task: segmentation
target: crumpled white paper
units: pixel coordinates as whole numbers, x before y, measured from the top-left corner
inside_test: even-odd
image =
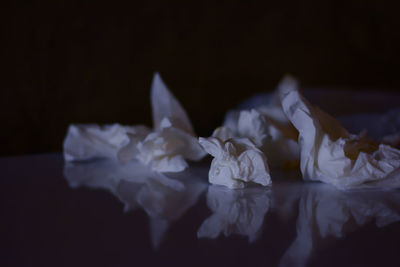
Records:
[[[123,163],[135,158],[139,160],[144,164],[149,165],[154,171],[163,172],[178,172],[182,171],[188,166],[186,160],[197,161],[204,157],[206,153],[199,144],[195,135],[193,128],[185,111],[178,101],[166,87],[158,73],[154,75],[151,91],[151,99],[154,129],[143,139],[139,138],[135,135],[129,135],[130,141],[119,153],[119,158]]]
[[[243,188],[250,182],[266,186],[271,184],[269,169],[265,155],[256,147],[252,141],[247,138],[233,138],[223,141],[216,137],[202,138],[200,136],[199,141],[205,150],[214,157],[209,172],[209,182],[213,184],[223,185],[233,189],[238,188]]]
[[[67,133],[64,143],[64,155],[66,161],[72,161],[89,160],[95,158],[117,158],[122,162],[127,162],[131,160],[136,159],[149,166],[155,171],[162,172],[179,172],[184,170],[188,166],[186,160],[197,161],[204,157],[206,153],[199,144],[189,119],[185,111],[178,101],[169,91],[163,82],[159,74],[155,73],[153,80],[151,91],[151,99],[154,128],[153,130],[141,125],[137,126],[122,126],[118,124],[101,126],[95,125],[71,125]]]
[[[383,90],[375,91],[368,90],[360,91],[354,91],[344,90],[340,88],[303,88],[302,93],[305,98],[316,106],[323,107],[328,114],[333,114],[345,129],[352,133],[359,133],[366,130],[369,137],[377,141],[399,148],[400,142],[400,109],[398,104],[400,101],[400,94],[396,92],[382,91]],[[242,101],[238,106],[238,110],[243,110],[258,109],[265,106],[274,108],[280,105],[279,94],[275,91],[255,95]],[[238,118],[237,111],[229,111],[226,117]],[[281,108],[280,110],[287,120]],[[341,105],[336,104],[341,102]]]
[[[267,118],[254,109],[249,111],[245,110],[240,112],[237,121],[230,121],[230,126],[223,126],[216,129],[213,134],[214,137],[217,137],[225,141],[226,140],[231,138],[238,137],[248,138],[254,142],[257,147],[262,147],[266,140],[269,136],[269,132]]]
[[[243,137],[248,138],[253,141],[258,148],[267,156],[269,165],[273,167],[281,167],[285,165],[294,165],[299,159],[299,147],[297,141],[297,131],[286,117],[280,105],[277,92],[271,100],[264,104],[248,110],[239,110],[229,111],[226,115],[223,125],[215,130],[211,135],[225,141],[230,138],[236,137],[240,138]]]
[[[223,187],[209,186],[207,194],[207,205],[212,210],[213,214],[202,223],[197,233],[198,238],[210,238],[215,239],[222,233],[226,236],[233,234],[247,236],[250,243],[255,241],[259,237],[262,232],[262,227],[266,213],[268,212],[270,205],[270,200],[269,191],[261,188],[248,188],[241,190],[230,190]]]
[[[73,124],[69,126],[66,137],[63,144],[63,150],[65,161],[83,161],[98,158],[108,158],[117,159],[118,151],[124,146],[128,144],[130,140],[128,135],[132,135],[139,139],[143,138],[151,131],[146,127],[141,125],[135,126],[125,126],[116,124],[100,126],[95,124]]]
[[[364,134],[356,135],[349,134],[335,119],[318,108],[312,107],[308,102],[300,93],[298,89],[298,83],[295,79],[288,77],[281,84],[279,89],[283,109],[286,115],[299,132],[299,142],[301,150],[300,159],[300,165],[301,171],[305,180],[318,180],[335,186],[340,189],[361,188],[366,188],[370,187],[379,188],[395,188],[400,187],[400,151],[387,145],[374,143],[367,139]]]

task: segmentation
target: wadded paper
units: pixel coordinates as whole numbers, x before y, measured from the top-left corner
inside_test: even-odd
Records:
[[[187,166],[186,160],[190,160],[197,161],[204,157],[206,153],[199,144],[189,119],[184,109],[164,84],[159,74],[155,73],[153,80],[151,91],[151,100],[154,129],[152,130],[142,125],[136,126],[122,126],[118,124],[101,126],[95,125],[71,125],[64,141],[64,156],[66,161],[75,161],[90,160],[96,158],[117,158],[122,162],[127,162],[134,159],[137,159],[144,164],[150,166],[154,171],[163,172],[179,172],[184,170]]]
[[[300,165],[301,171],[305,180],[315,180],[324,182],[335,186],[340,189],[361,188],[395,188],[400,187],[400,151],[390,146],[383,144],[378,144],[371,141],[363,134],[357,135],[350,134],[332,117],[318,108],[313,107],[300,93],[298,89],[298,83],[295,79],[288,77],[281,84],[279,89],[283,110],[288,118],[299,132],[299,143],[301,151],[300,158]]]
[[[268,164],[273,167],[280,167],[292,165],[296,165],[299,159],[299,147],[297,141],[298,132],[286,117],[280,105],[278,94],[276,91],[272,98],[263,104],[256,107],[244,110],[234,110],[227,112],[223,125],[215,130],[212,136],[216,137],[224,141],[230,138],[249,138],[266,156],[268,160]]]
[[[212,184],[223,185],[233,189],[238,188],[244,188],[249,182],[266,186],[271,184],[269,169],[265,155],[260,151],[250,139],[246,138],[232,138],[225,141],[215,137],[205,138],[200,137],[199,141],[205,150],[214,157],[209,172],[209,182]]]
[[[123,163],[135,158],[139,160],[144,164],[149,165],[154,171],[163,172],[179,172],[184,170],[188,165],[186,160],[198,161],[206,155],[206,153],[199,144],[189,119],[185,111],[178,101],[166,87],[158,73],[154,75],[151,91],[151,99],[154,129],[143,139],[138,138],[134,135],[129,135],[131,138],[129,144],[122,148],[119,154],[119,158]]]
[[[63,150],[65,161],[84,161],[99,158],[104,158],[117,159],[117,155],[120,149],[130,142],[128,135],[132,135],[139,139],[144,137],[151,131],[146,127],[141,125],[137,126],[125,126],[116,124],[100,126],[96,124],[73,124],[69,126],[66,137],[63,144]]]

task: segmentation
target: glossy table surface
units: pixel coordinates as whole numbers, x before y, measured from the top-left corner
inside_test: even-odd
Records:
[[[400,266],[400,191],[357,191],[343,192],[323,184],[302,182],[299,173],[271,170],[273,185],[267,188],[253,187],[241,190],[230,190],[224,187],[208,185],[207,179],[209,162],[195,164],[183,173],[166,176],[155,174],[135,162],[123,165],[110,161],[98,161],[76,164],[65,164],[61,154],[44,154],[0,159],[1,218],[0,222],[1,240],[0,266],[216,266]]]

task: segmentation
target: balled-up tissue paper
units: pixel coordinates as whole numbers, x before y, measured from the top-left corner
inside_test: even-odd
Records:
[[[243,188],[249,183],[255,183],[263,186],[267,186],[271,184],[271,180],[266,157],[255,145],[249,138],[232,138],[225,141],[215,137],[203,138],[199,137],[199,141],[205,150],[214,157],[209,172],[209,182],[212,184],[223,185],[233,189],[239,188]]]
[[[305,180],[315,180],[324,182],[335,186],[340,189],[363,188],[395,188],[400,187],[400,150],[396,149],[391,146],[374,142],[367,138],[364,133],[357,135],[350,134],[342,127],[338,121],[320,109],[314,107],[300,94],[297,81],[290,77],[286,77],[279,87],[282,106],[285,113],[288,118],[299,132],[300,158],[300,165],[301,171]]]
[[[256,146],[265,154],[268,159],[268,164],[273,167],[280,167],[294,165],[299,159],[299,147],[297,141],[298,134],[297,131],[286,117],[280,105],[277,92],[276,95],[277,100],[246,110],[236,110],[230,111],[226,114],[223,126],[219,127],[213,132],[212,136],[216,137],[224,141],[234,137],[241,138],[245,137],[253,141]]]
[[[163,82],[159,74],[155,73],[151,90],[151,100],[154,128],[152,132],[143,139],[138,138],[134,135],[130,135],[130,143],[122,149],[119,154],[120,161],[125,162],[134,158],[139,159],[142,163],[150,166],[154,171],[163,172],[179,172],[184,170],[188,165],[185,159],[197,161],[204,157],[206,153],[199,144],[190,121],[185,111],[176,98],[170,92]]]
[[[130,127],[117,125],[100,127],[96,125],[71,125],[64,143],[64,153],[66,161],[72,161],[87,160],[95,158],[118,158],[121,162],[125,162],[135,159],[137,159],[144,164],[150,166],[153,171],[164,172],[179,172],[184,170],[187,166],[186,159],[196,161],[204,157],[206,153],[199,144],[190,121],[184,109],[164,84],[159,74],[155,73],[152,84],[151,93],[151,101],[154,127],[153,131],[144,126],[136,126]]]
[[[106,158],[117,159],[117,155],[120,149],[125,146],[130,142],[128,135],[129,133],[137,138],[143,138],[151,131],[145,126],[140,125],[138,126],[125,126],[116,124],[100,126],[95,124],[70,124],[63,146],[64,148],[64,157],[66,161],[84,161],[99,158]]]

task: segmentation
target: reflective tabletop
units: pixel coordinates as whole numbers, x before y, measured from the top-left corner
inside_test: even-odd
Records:
[[[285,171],[271,170],[273,185],[269,187],[253,186],[245,189],[233,190],[221,186],[209,185],[207,181],[209,161],[194,164],[183,173],[165,175],[154,172],[136,162],[124,164],[108,160],[100,160],[83,163],[64,163],[62,154],[45,154],[0,159],[1,180],[1,218],[0,222],[1,240],[0,266],[169,266],[399,266],[400,224],[400,190],[382,191],[373,190],[351,191],[340,191],[330,186],[319,183],[304,183],[298,171]]]

